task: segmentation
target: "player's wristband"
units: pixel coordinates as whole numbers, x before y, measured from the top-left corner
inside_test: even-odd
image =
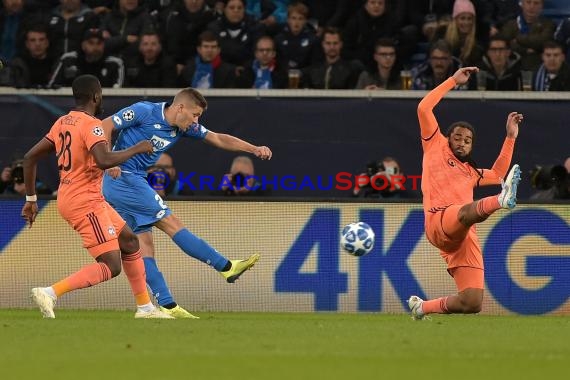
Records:
[[[37,195],[26,195],[26,201],[29,202],[37,202]]]

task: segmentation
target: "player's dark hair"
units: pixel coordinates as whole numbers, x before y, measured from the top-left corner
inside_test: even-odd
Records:
[[[188,87],[183,89],[175,96],[174,103],[183,101],[184,100],[189,100],[200,107],[205,110],[207,107],[207,102],[204,96],[200,92],[193,88]]]
[[[469,123],[465,121],[459,121],[451,124],[446,131],[445,136],[449,138],[456,128],[464,128],[470,130],[472,134],[472,144],[474,144],[476,140],[476,135],[474,127]],[[473,159],[470,153],[466,158],[465,162],[471,166],[476,172],[480,176],[479,180],[483,178],[483,170],[477,168],[477,165]]]
[[[101,86],[98,78],[92,75],[87,74],[85,75],[81,75],[74,79],[72,83],[72,91],[77,105],[84,105],[93,99],[95,94],[101,93]]]

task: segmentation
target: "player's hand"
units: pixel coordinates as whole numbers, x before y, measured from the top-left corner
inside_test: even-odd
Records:
[[[519,125],[523,120],[523,116],[521,113],[515,112],[511,112],[508,116],[506,126],[507,136],[511,138],[517,138],[519,130]]]
[[[115,179],[121,176],[121,168],[117,166],[113,167],[108,169],[106,169],[106,173],[114,179]]]
[[[36,217],[38,214],[38,207],[37,202],[29,202],[27,201],[24,205],[22,210],[21,215],[27,222],[31,229],[32,225],[35,221]]]
[[[151,142],[147,140],[143,140],[145,141],[141,141],[135,145],[135,148],[138,153],[145,153],[149,154],[153,153],[153,146]]]
[[[471,75],[478,72],[480,70],[476,67],[465,67],[457,70],[453,75],[453,77],[457,85],[462,85],[468,82]]]
[[[253,152],[254,155],[259,158],[263,160],[270,160],[272,156],[272,151],[266,146],[257,146]]]

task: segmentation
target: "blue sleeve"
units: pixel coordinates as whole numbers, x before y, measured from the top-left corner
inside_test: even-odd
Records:
[[[131,127],[141,125],[147,117],[152,112],[152,108],[147,104],[143,102],[139,102],[124,108],[115,113],[112,118],[114,126],[117,130],[120,130]]]
[[[193,138],[196,139],[200,139],[200,140],[205,138],[208,132],[208,128],[207,130],[203,125],[197,123],[193,123],[190,127],[185,133],[184,131],[183,137]]]

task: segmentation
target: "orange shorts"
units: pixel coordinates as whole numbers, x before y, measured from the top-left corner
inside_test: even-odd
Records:
[[[456,216],[459,206],[452,205],[445,210],[427,214],[425,223],[426,237],[431,244],[440,249],[440,254],[446,262],[448,269],[459,267],[468,267],[484,269],[482,253],[476,231],[475,225],[468,228],[461,225]]]
[[[64,214],[64,217],[67,221],[81,236],[83,243],[83,247],[87,248],[91,256],[95,258],[104,253],[116,250],[119,250],[118,236],[125,225],[125,221],[120,216],[107,202],[100,202],[98,205],[90,209],[90,211],[79,213],[75,211],[68,216]]]
[[[469,288],[484,289],[484,273],[483,269],[479,268],[465,267],[456,267],[449,270],[450,275],[453,277],[457,287],[458,292],[461,292]]]

